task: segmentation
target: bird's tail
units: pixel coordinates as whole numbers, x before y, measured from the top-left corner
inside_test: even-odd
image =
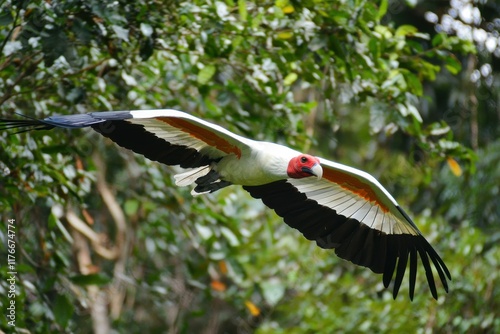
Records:
[[[21,129],[15,132],[13,133],[20,133],[29,131],[34,130],[48,130],[54,128],[54,125],[48,124],[41,120],[35,119],[24,115],[20,115],[27,119],[6,119],[0,118],[0,131],[14,129]]]
[[[34,130],[49,130],[56,127],[73,129],[78,128],[82,128],[91,126],[109,121],[115,121],[128,119],[132,117],[130,113],[126,111],[110,111],[106,112],[96,112],[84,114],[68,115],[57,115],[51,116],[42,120],[18,114],[26,119],[6,119],[0,118],[0,130],[15,129],[22,129],[16,133]]]
[[[178,186],[187,186],[193,184],[197,179],[206,175],[210,172],[211,168],[211,167],[207,165],[208,166],[202,166],[197,168],[191,169],[185,172],[175,175],[174,174],[175,184]]]

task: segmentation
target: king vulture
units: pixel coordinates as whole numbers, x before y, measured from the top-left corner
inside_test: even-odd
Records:
[[[0,119],[0,129],[20,128],[25,131],[58,128],[80,128],[89,127],[122,146],[155,161],[169,165],[178,165],[189,170],[174,176],[177,185],[184,186],[194,184],[192,195],[210,193],[229,185],[241,185],[253,197],[261,200],[283,218],[288,225],[300,231],[307,239],[315,241],[320,248],[333,249],[338,256],[383,275],[384,287],[388,287],[394,276],[393,297],[397,296],[408,262],[410,267],[409,290],[410,300],[414,295],[418,257],[423,265],[432,296],[436,299],[438,295],[432,269],[433,265],[445,290],[448,291],[447,279],[451,279],[450,272],[438,254],[427,241],[410,218],[391,195],[374,177],[360,170],[321,158],[302,153],[284,146],[269,142],[251,140],[235,134],[221,127],[180,111],[166,109],[156,110],[112,111],[49,117],[42,120],[32,119],[18,120]]]

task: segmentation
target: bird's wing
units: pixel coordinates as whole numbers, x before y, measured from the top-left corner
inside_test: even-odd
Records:
[[[382,185],[371,175],[353,168],[322,159],[323,177],[320,181],[315,178],[287,179],[260,186],[247,186],[243,187],[255,198],[259,198],[268,206],[276,211],[288,225],[299,230],[308,240],[315,240],[321,248],[335,248],[337,255],[358,265],[367,267],[376,273],[382,273],[385,287],[389,286],[396,271],[392,296],[396,297],[409,261],[410,273],[409,290],[410,298],[413,299],[415,285],[418,256],[421,259],[432,295],[437,299],[437,292],[431,265],[433,264],[446,291],[448,291],[447,278],[451,279],[450,273],[443,261],[422,235],[416,226]]]
[[[143,155],[152,160],[169,165],[179,165],[185,168],[192,168],[207,165],[229,154],[234,154],[239,158],[244,151],[249,149],[250,140],[232,133],[226,129],[180,111],[168,109],[161,110],[143,110],[96,112],[84,114],[51,116],[42,120],[31,119],[23,120],[14,120],[0,119],[0,129],[21,128],[21,132],[32,129],[36,130],[51,129],[55,127],[68,128],[77,128],[90,127],[121,146]]]

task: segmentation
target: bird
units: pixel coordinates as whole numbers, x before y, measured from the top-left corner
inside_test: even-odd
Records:
[[[177,186],[192,186],[191,194],[196,196],[214,192],[227,186],[240,185],[254,198],[260,199],[289,225],[302,233],[304,237],[325,249],[334,249],[337,256],[382,275],[383,286],[387,289],[393,282],[392,295],[396,299],[406,271],[409,266],[409,298],[413,301],[419,260],[423,267],[432,297],[437,300],[438,295],[432,267],[434,267],[446,292],[451,275],[445,263],[390,193],[371,175],[361,170],[322,158],[300,152],[285,146],[270,142],[252,140],[231,132],[222,127],[181,111],[170,109],[155,109],[151,110],[107,111],[68,115],[55,115],[42,119],[27,117],[23,119],[0,119],[0,130],[21,129],[17,132],[61,128],[73,129],[89,127],[121,146],[154,161],[168,165],[177,165],[184,169],[181,174],[173,175]]]

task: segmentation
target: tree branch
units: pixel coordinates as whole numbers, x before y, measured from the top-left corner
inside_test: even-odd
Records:
[[[93,247],[97,254],[106,259],[111,260],[116,259],[118,255],[118,251],[116,247],[109,249],[102,245],[104,239],[100,235],[93,230],[70,209],[66,212],[65,216],[69,224],[77,231],[87,238],[91,243]]]
[[[91,285],[87,287],[89,306],[93,324],[94,334],[108,334],[111,330],[107,307],[108,300],[106,292],[100,290],[98,286],[94,285]],[[87,275],[92,273],[91,269],[93,266],[89,247],[87,243],[80,233],[73,232],[75,251],[80,273]]]
[[[111,316],[115,319],[119,317],[125,296],[125,290],[122,284],[122,279],[125,274],[125,266],[129,251],[130,240],[125,215],[122,209],[108,185],[105,179],[106,167],[101,157],[98,153],[94,153],[93,158],[97,171],[97,188],[114,221],[117,230],[115,244],[117,256],[114,268],[114,277],[113,282],[110,288],[110,304]]]

